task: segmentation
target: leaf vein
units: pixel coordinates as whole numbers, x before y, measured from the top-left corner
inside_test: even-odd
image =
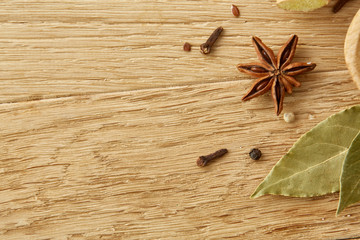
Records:
[[[342,147],[344,149],[348,149],[348,147],[340,145],[334,143],[322,142],[317,142],[319,143],[314,143],[308,146],[310,146],[318,144],[322,144],[335,146]]]
[[[358,132],[359,134],[360,130],[360,129],[357,129],[353,127],[340,125],[336,124],[335,124],[331,126],[334,126],[342,128],[346,128],[354,130]]]

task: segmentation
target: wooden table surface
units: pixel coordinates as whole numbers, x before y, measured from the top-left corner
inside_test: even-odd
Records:
[[[277,8],[273,0],[226,1],[222,0],[185,1],[65,0],[10,0],[0,2],[0,140],[0,239],[12,240],[27,239],[224,239],[335,239],[360,237],[360,204],[353,205],[336,218],[338,193],[316,198],[294,198],[278,196],[266,196],[256,199],[248,199],[255,188],[299,137],[328,116],[360,102],[359,92],[348,73],[343,57],[343,43],[348,26],[360,6],[360,1],[350,1],[337,15],[331,12],[332,1],[328,7],[308,13],[288,12]],[[270,93],[244,103],[240,99],[255,79],[237,71],[236,64],[257,61],[250,36],[257,35],[276,52],[293,32],[300,36],[295,61],[315,62],[318,66],[314,71],[297,77],[303,85],[285,98],[283,112],[295,112],[296,122],[288,124],[275,115]],[[198,48],[217,26],[224,26],[224,32],[210,55],[202,55]],[[228,148],[229,154],[204,168],[197,167],[195,162],[198,156],[210,153],[221,148]],[[259,147],[263,153],[261,161],[252,161],[247,154],[252,147]],[[231,12],[231,4],[237,4],[242,15],[236,19]],[[191,52],[184,52],[181,47],[186,40],[194,46]]]

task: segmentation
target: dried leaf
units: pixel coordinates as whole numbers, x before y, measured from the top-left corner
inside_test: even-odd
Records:
[[[267,194],[280,195],[298,197],[309,197],[322,195],[339,191],[339,181],[344,160],[353,141],[360,131],[360,105],[347,109],[330,117],[319,124],[299,139],[284,157],[281,158],[261,184],[257,188],[251,197],[254,198]],[[360,170],[360,165],[356,173],[352,168],[353,180]],[[342,184],[342,191],[347,195],[346,186]],[[360,148],[360,142],[354,146],[355,150]],[[342,178],[347,179],[345,170]],[[355,183],[350,184],[355,187],[357,183],[355,179]],[[354,201],[359,198],[350,198]]]
[[[360,201],[360,133],[355,138],[353,142],[350,147],[344,162],[340,183],[340,198],[337,213],[338,214],[344,209],[348,206],[355,203]]]
[[[307,12],[308,11],[312,11],[316,9],[320,8],[326,5],[331,1],[329,0],[277,0],[277,6],[286,10],[297,11],[303,11]]]

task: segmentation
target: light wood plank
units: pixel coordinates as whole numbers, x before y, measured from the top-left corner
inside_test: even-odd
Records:
[[[250,194],[278,160],[302,134],[330,115],[359,102],[359,92],[348,74],[343,57],[343,43],[350,21],[360,6],[359,1],[350,1],[341,12],[335,15],[330,12],[330,6],[311,13],[292,13],[276,8],[273,1],[250,0],[245,2],[236,2],[241,12],[241,18],[233,18],[230,8],[232,1],[175,1],[55,0],[11,0],[0,3],[0,82],[0,141],[0,239],[196,239],[332,239],[360,236],[358,204],[348,209],[339,217],[335,217],[338,195],[304,199],[267,196],[254,200],[249,199]],[[276,52],[292,33],[298,34],[300,38],[295,61],[312,61],[318,64],[315,71],[297,78],[303,85],[285,98],[284,112],[295,112],[297,119],[295,123],[285,124],[281,117],[276,118],[269,93],[245,103],[240,100],[254,79],[239,73],[235,64],[255,61],[256,57],[250,40],[252,35],[258,35]],[[200,55],[198,47],[220,25],[226,29],[209,56]],[[229,149],[229,154],[205,168],[198,168],[195,163],[198,156],[210,153],[224,147]],[[264,153],[261,161],[256,162],[249,159],[248,152],[253,147],[259,147]],[[194,45],[190,53],[183,52],[182,45],[186,40]]]
[[[251,193],[277,161],[301,135],[331,114],[359,102],[358,91],[350,79],[340,72],[326,76],[326,82],[303,79],[303,86],[285,99],[285,111],[295,111],[298,120],[292,124],[286,124],[281,118],[275,116],[271,99],[268,94],[245,103],[241,103],[241,95],[249,84],[241,81],[193,85],[189,86],[62,98],[0,105],[0,117],[2,121],[0,132],[1,147],[0,152],[0,234],[7,239],[170,239],[234,238],[249,239],[330,239],[344,237],[359,236],[359,204],[349,208],[339,217],[335,217],[338,198],[337,194],[316,198],[289,198],[277,196],[268,196],[253,200],[248,199]],[[197,157],[225,147],[230,150],[227,155],[204,168],[197,167],[195,162]],[[263,152],[262,161],[249,160],[248,152],[253,147],[259,147]],[[311,74],[314,79],[327,74]],[[310,74],[302,76],[308,79]]]
[[[243,80],[249,77],[238,73],[235,67],[238,63],[257,59],[250,41],[253,34],[263,38],[264,42],[277,51],[292,33],[298,34],[300,38],[296,61],[312,61],[319,64],[317,71],[322,72],[346,71],[343,56],[343,43],[348,25],[360,5],[359,1],[350,1],[342,11],[335,15],[330,12],[330,7],[323,8],[311,13],[299,13],[287,12],[276,7],[273,1],[250,0],[237,3],[241,12],[241,18],[232,17],[229,1],[119,1],[111,0],[97,1],[93,0],[71,1],[34,1],[13,0],[0,2],[0,27],[1,31],[0,44],[0,82],[0,103],[13,102],[106,92],[111,92],[159,87],[183,86],[188,84]],[[199,53],[198,46],[205,41],[212,31],[221,24],[225,30],[211,55],[204,56]],[[185,40],[193,44],[193,51],[189,53],[181,51]]]

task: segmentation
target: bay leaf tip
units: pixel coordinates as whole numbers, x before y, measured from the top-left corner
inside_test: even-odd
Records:
[[[259,189],[259,186],[253,193],[250,197],[250,199],[254,199],[264,195]]]
[[[347,207],[345,206],[340,203],[339,203],[336,213],[336,217],[338,217],[342,211]]]

